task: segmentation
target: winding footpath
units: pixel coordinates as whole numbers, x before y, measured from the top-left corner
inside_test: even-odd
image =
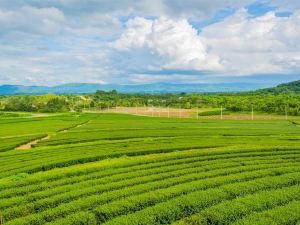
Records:
[[[84,122],[83,123],[77,124],[74,126],[69,127],[62,130],[60,130],[53,134],[52,135],[48,134],[45,136],[41,138],[36,139],[21,145],[15,148],[17,150],[26,150],[30,149],[35,145],[44,140],[47,140],[51,138],[51,136],[55,136],[58,133],[63,133],[67,132],[72,129],[75,129],[84,125],[90,122],[90,120]]]

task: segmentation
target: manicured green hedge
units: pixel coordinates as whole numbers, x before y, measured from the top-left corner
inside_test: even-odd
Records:
[[[215,110],[213,111],[207,111],[201,112],[197,115],[202,116],[211,116],[220,115],[221,117],[221,110]],[[222,115],[229,115],[230,113],[229,111],[225,110],[223,110],[222,113]]]

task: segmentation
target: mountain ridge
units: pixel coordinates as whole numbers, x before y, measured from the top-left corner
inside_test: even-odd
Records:
[[[161,93],[198,92],[206,93],[213,92],[232,92],[251,91],[259,89],[269,87],[265,84],[257,84],[241,83],[235,82],[237,83],[225,83],[207,84],[203,83],[199,84],[170,84],[164,83],[142,84],[129,85],[107,84],[85,83],[68,83],[60,85],[52,86],[42,86],[34,85],[36,86],[13,85],[0,85],[0,95],[28,94],[44,94],[48,93],[61,94],[72,94],[89,93],[93,93],[98,90],[108,91],[115,90],[119,92],[126,93]]]
[[[280,84],[274,87],[268,88],[260,89],[256,91],[257,93],[270,94],[285,94],[289,93],[300,94],[300,80],[296,80],[291,82],[285,83]]]

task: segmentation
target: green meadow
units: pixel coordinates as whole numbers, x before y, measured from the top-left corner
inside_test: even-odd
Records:
[[[176,118],[160,118],[120,114],[98,113],[65,113],[34,117],[29,114],[6,114],[0,114],[0,217],[4,225],[33,225],[52,224],[79,225],[83,224],[130,225],[148,225],[167,224],[186,225],[197,224],[210,225],[241,224],[254,225],[295,225],[300,223],[300,119],[286,120],[224,120]]]

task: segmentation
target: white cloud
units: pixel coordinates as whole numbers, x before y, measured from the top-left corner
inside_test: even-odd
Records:
[[[299,9],[300,7],[300,1],[298,0],[289,0],[285,1],[281,0],[272,0],[267,2],[269,3],[269,4],[274,6],[279,8],[278,9],[278,10],[283,11],[288,11],[292,12],[296,9]]]
[[[110,36],[112,36],[121,32],[122,26],[121,22],[119,20],[116,16],[110,14],[92,13],[94,14],[89,14],[81,15],[80,18],[81,19],[69,17],[67,19],[67,23],[64,30],[66,36],[67,35],[73,35],[85,37],[103,37],[110,38]]]
[[[127,28],[126,30],[118,40],[114,43],[114,47],[119,50],[128,50],[131,48],[141,48],[145,46],[147,37],[151,32],[152,27],[153,23],[151,20],[149,20],[139,17],[136,18],[128,21],[127,24]]]
[[[292,73],[300,70],[300,12],[295,12],[289,17],[277,17],[273,11],[259,17],[254,17],[249,14],[246,9],[241,9],[221,22],[213,24],[204,28],[200,34],[184,19],[180,19],[176,20],[163,17],[154,20],[150,20],[138,17],[128,21],[126,29],[122,35],[113,45],[117,50],[130,52],[133,54],[142,48],[162,59],[160,65],[151,65],[151,59],[144,69],[157,70],[166,69],[189,70],[205,70],[226,75],[245,75],[260,74],[283,73]]]
[[[191,75],[187,75],[173,74],[172,76],[168,75],[164,75],[148,74],[132,74],[128,76],[128,80],[131,82],[144,84],[142,83],[153,83],[153,80],[157,81],[155,82],[172,83],[198,83],[199,81],[199,77]]]
[[[208,18],[214,15],[219,10],[226,8],[241,8],[254,1],[252,0],[241,0],[237,1],[221,0],[184,0],[186,1],[178,0],[115,0],[111,1],[107,0],[91,0],[87,1],[79,0],[11,0],[9,1],[3,0],[0,4],[5,7],[10,8],[20,7],[28,5],[34,7],[54,7],[59,9],[69,16],[80,16],[84,14],[92,14],[96,12],[104,14],[132,15],[133,14],[143,16],[147,15],[166,16],[175,18],[182,17],[194,17],[198,19]],[[296,0],[289,0],[294,1]]]
[[[105,14],[96,12],[87,14],[80,14],[80,17],[65,15],[63,11],[55,7],[47,7],[41,8],[30,6],[25,6],[15,9],[2,9],[0,4],[0,25],[1,29],[0,33],[25,33],[31,35],[63,35],[94,36],[106,35],[107,36],[119,32],[121,28],[121,23],[116,15],[110,14]]]
[[[2,31],[10,32],[15,31],[34,34],[36,33],[40,34],[44,34],[48,35],[55,34],[60,31],[65,20],[64,14],[56,8],[51,7],[49,8],[38,8],[25,6],[17,10],[2,10],[0,7],[0,26]]]
[[[154,20],[149,20],[138,17],[129,21],[128,21],[126,30],[120,38],[114,43],[114,47],[118,50],[124,51],[125,50],[129,51],[130,50],[135,51],[134,48],[145,48],[154,54],[156,54],[164,59],[164,63],[160,69],[176,69],[209,70],[213,69],[215,70],[219,69],[218,57],[209,53],[206,48],[206,47],[198,33],[185,19],[176,20],[168,19],[164,17]]]
[[[266,73],[295,73],[300,71],[300,4],[298,0],[281,1],[277,0],[262,1],[266,4],[280,7],[262,17],[252,18],[245,9],[239,10],[233,15],[226,17],[224,21],[208,25],[199,33],[188,21],[201,25],[204,19],[212,19],[220,9],[230,13],[257,1],[250,0],[235,1],[221,0],[139,0],[117,0],[113,1],[103,0],[93,0],[89,1],[75,0],[0,0],[0,83],[52,84],[67,82],[91,82],[95,81],[122,82],[144,82],[170,80],[181,81],[181,75],[189,75],[188,70],[197,70],[188,78],[202,81],[204,73],[197,74],[199,70],[212,71],[206,74],[206,78],[216,75],[246,75]],[[281,12],[287,10],[294,13],[289,17],[276,17],[275,11]],[[180,70],[176,76],[162,72]],[[144,69],[149,73],[143,76]],[[134,18],[127,22],[127,18]]]
[[[222,60],[222,64],[224,69],[224,73],[246,75],[258,73],[288,73],[300,69],[300,63],[299,59],[300,53],[300,14],[295,12],[291,17],[276,17],[274,12],[270,12],[263,16],[254,18],[249,15],[246,10],[242,9],[232,16],[219,23],[206,27],[200,35],[206,39],[206,43],[214,54],[218,55]]]

